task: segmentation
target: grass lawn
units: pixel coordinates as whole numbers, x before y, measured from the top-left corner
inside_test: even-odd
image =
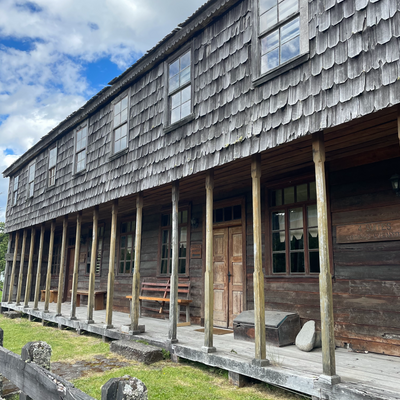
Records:
[[[100,399],[101,395],[101,386],[112,378],[127,375],[135,376],[143,381],[147,386],[150,400],[158,399],[191,400],[189,399],[220,400],[230,399],[237,400],[278,400],[299,400],[305,398],[262,383],[251,383],[247,386],[239,389],[229,384],[227,372],[216,368],[211,368],[204,365],[185,361],[179,364],[166,360],[148,366],[126,359],[109,352],[109,344],[103,343],[99,337],[88,335],[78,336],[75,331],[59,330],[54,327],[43,327],[41,323],[31,322],[24,318],[13,320],[6,319],[0,314],[0,326],[4,331],[4,347],[18,354],[26,343],[30,341],[42,340],[50,344],[53,350],[52,357],[52,362],[60,361],[72,364],[79,360],[89,360],[95,356],[100,354],[108,358],[118,358],[129,363],[127,367],[112,370],[108,372],[96,373],[88,372],[84,377],[73,381],[74,385],[91,396]]]

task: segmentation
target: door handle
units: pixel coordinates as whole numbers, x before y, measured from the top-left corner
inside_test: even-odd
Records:
[[[230,279],[232,275],[229,270],[228,275],[228,283],[230,283]]]

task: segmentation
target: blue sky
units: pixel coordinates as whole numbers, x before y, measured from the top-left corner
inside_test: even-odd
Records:
[[[67,116],[80,107],[91,97],[127,68],[203,4],[205,0],[41,0],[34,1],[16,0],[0,0],[0,168],[1,172]],[[8,180],[0,177],[0,221],[4,221],[8,189]]]

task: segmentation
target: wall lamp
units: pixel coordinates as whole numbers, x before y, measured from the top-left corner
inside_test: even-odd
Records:
[[[390,179],[392,186],[393,191],[395,192],[397,196],[400,196],[400,176],[397,174],[393,174]]]

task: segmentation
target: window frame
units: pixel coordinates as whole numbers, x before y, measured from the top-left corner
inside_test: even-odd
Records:
[[[74,146],[73,169],[73,174],[74,176],[78,176],[83,174],[86,173],[87,167],[87,150],[88,146],[89,130],[89,126],[88,119],[77,126],[74,130]],[[78,151],[77,146],[77,138],[78,132],[86,128],[86,141],[85,146],[81,148]],[[85,167],[77,172],[78,157],[78,154],[81,154],[79,153],[84,153],[85,157]]]
[[[100,278],[101,274],[103,257],[104,248],[105,228],[105,223],[99,223],[98,225],[98,229],[97,246],[96,255],[99,251],[99,243],[100,243],[99,239],[101,238],[101,242],[102,246],[101,248],[100,263],[99,271],[97,272],[95,267],[95,276]],[[91,247],[92,245],[92,240],[93,228],[89,228],[86,243],[86,264],[85,275],[88,276],[90,275]],[[101,229],[103,230],[102,234],[98,234]],[[89,272],[88,269],[88,265],[89,267]]]
[[[127,153],[129,149],[130,117],[131,90],[131,87],[130,87],[116,97],[111,103],[112,109],[112,120],[111,149],[110,160],[114,159],[122,155]],[[114,125],[115,107],[118,103],[124,99],[127,96],[127,117],[125,122]],[[123,126],[125,124],[127,125],[126,132],[126,146],[115,152],[115,131]]]
[[[54,234],[53,251],[51,269],[51,277],[55,277],[59,276],[61,263],[61,258],[62,236],[62,232],[60,231]],[[55,261],[58,260],[58,263]]]
[[[27,174],[27,199],[30,199],[34,197],[35,188],[35,184],[36,166],[36,160],[35,160],[28,165]],[[32,181],[30,178],[31,173],[31,169],[32,167],[34,168],[33,177]],[[31,184],[32,186],[32,195],[31,192]]]
[[[167,133],[184,125],[194,119],[194,58],[193,43],[191,42],[168,58],[164,63],[164,74],[165,78],[164,85],[164,132]],[[188,52],[190,52],[190,81],[179,87],[170,93],[169,92],[169,66],[172,64]],[[191,98],[190,113],[186,116],[172,123],[171,122],[171,97],[183,90],[191,85]]]
[[[252,63],[252,77],[253,85],[257,86],[266,82],[282,74],[303,63],[309,59],[309,48],[308,21],[308,0],[298,0],[299,4],[298,12],[292,14],[260,33],[259,20],[260,22],[260,17],[259,4],[260,0],[253,0],[253,11],[254,19],[253,24],[252,47],[255,51],[254,52],[255,62]],[[277,30],[299,16],[300,51],[298,55],[261,74],[261,40],[269,34]]]
[[[47,187],[51,188],[55,186],[56,182],[57,161],[58,153],[58,149],[57,144],[48,149],[48,161],[47,180]],[[54,165],[50,165],[51,157],[51,153],[54,149],[56,152]],[[50,180],[53,176],[54,178],[54,182],[52,183],[51,184]],[[51,174],[54,169],[54,175]]]
[[[130,218],[128,217],[121,220],[119,224],[118,238],[118,242],[117,273],[118,276],[132,276],[134,271],[135,265],[134,266],[135,258],[135,249],[136,227],[136,217],[135,215]],[[131,234],[132,236],[132,256],[130,260],[131,264],[129,272],[120,272],[121,260],[121,245],[122,239],[121,241],[122,236],[127,236]],[[123,223],[134,223],[134,229],[123,233],[121,232]],[[125,265],[124,271],[126,271],[126,252],[124,261]],[[125,251],[128,247],[124,247]]]
[[[18,197],[19,178],[19,175],[13,177],[12,195],[11,202],[12,200],[12,206],[16,206],[17,205]]]

